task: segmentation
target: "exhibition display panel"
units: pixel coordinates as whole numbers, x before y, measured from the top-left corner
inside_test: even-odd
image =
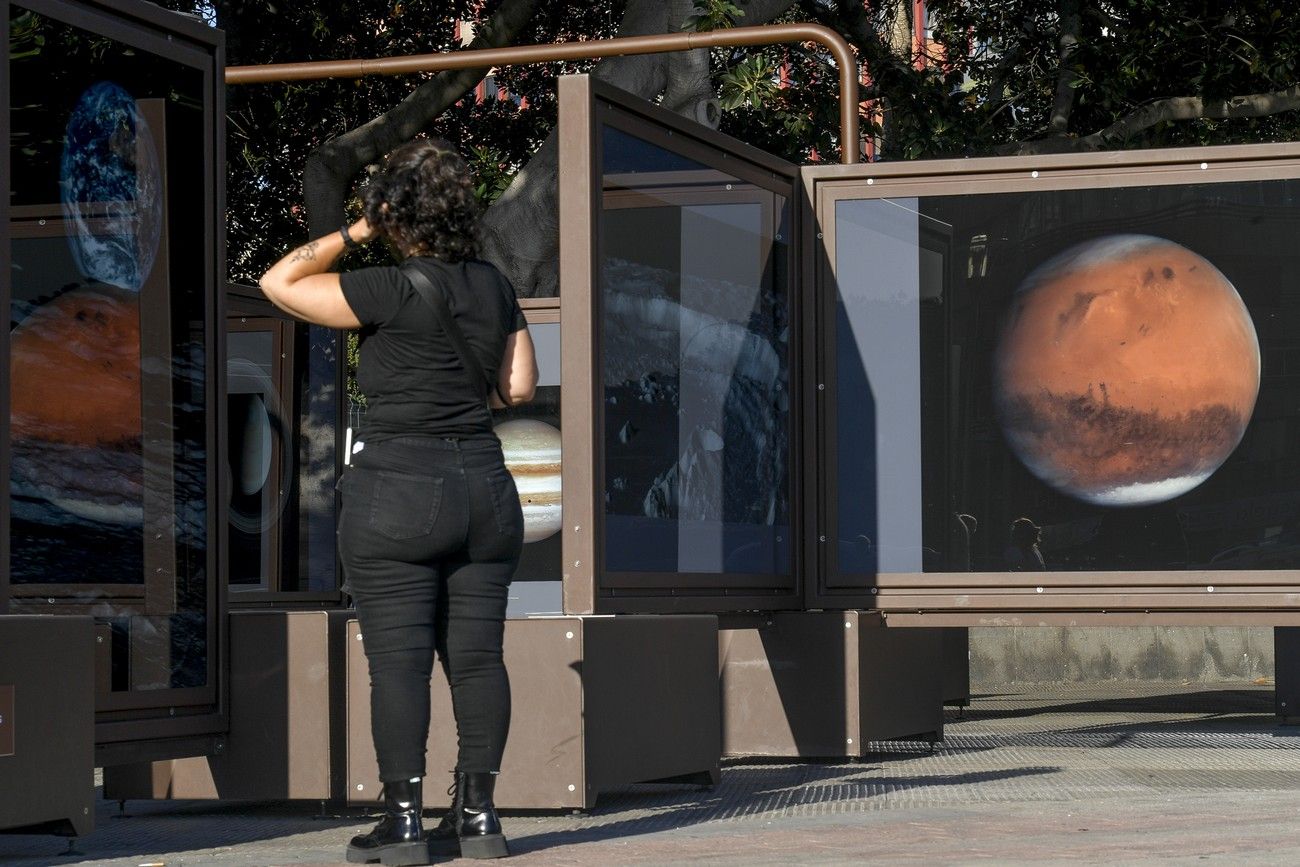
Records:
[[[799,508],[797,356],[800,348],[798,306],[793,300],[796,167],[585,76],[561,80],[562,187],[561,295],[564,300],[565,528],[566,613],[673,612],[792,607],[798,604]]]
[[[821,404],[821,521],[828,541],[820,547],[819,591],[825,598],[906,615],[933,613],[932,623],[981,624],[981,612],[1021,612],[1028,620],[1068,616],[1069,622],[1112,622],[1120,614],[1191,623],[1213,611],[1220,622],[1288,623],[1300,598],[1300,447],[1295,400],[1299,261],[1291,251],[1300,221],[1300,150],[1294,145],[1261,146],[803,169],[808,201],[825,236],[805,270],[820,286],[818,378],[827,384]]]
[[[95,619],[97,744],[101,746],[211,734],[224,729],[220,702],[223,521],[220,456],[225,435],[218,276],[224,273],[221,34],[199,21],[142,3],[31,2],[6,5],[3,47],[6,217],[0,239],[3,301],[11,313],[3,347],[7,411],[1,465],[10,489],[0,508],[0,614],[77,614]]]

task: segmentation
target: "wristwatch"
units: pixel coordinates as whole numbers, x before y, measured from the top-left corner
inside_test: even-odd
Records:
[[[348,224],[344,223],[340,228],[340,233],[346,250],[351,250],[358,249],[364,245],[356,241],[350,236]]]

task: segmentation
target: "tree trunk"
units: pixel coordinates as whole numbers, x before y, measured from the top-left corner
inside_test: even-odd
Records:
[[[483,257],[497,265],[511,281],[520,297],[547,297],[559,294],[557,265],[559,237],[557,200],[558,138],[553,130],[537,153],[526,164],[500,199],[487,211],[482,222]],[[664,107],[716,128],[718,116],[716,96],[708,72],[708,51],[697,51],[609,58],[595,65],[593,76],[648,100],[662,94]],[[657,0],[629,0],[618,36],[629,36],[678,31],[694,4],[683,0],[666,3]],[[766,23],[792,6],[795,0],[753,0],[742,4],[746,13],[740,23],[748,26]]]
[[[321,146],[308,157],[304,170],[304,198],[311,237],[318,237],[336,228],[344,220],[344,206],[353,181],[362,168],[415,136],[434,118],[460,98],[488,73],[488,69],[446,71],[418,87],[400,103],[389,111]],[[498,47],[510,43],[535,12],[536,0],[506,0],[470,46],[474,48]]]

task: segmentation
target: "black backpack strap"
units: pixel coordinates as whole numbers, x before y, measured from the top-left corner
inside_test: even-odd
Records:
[[[432,308],[444,332],[450,340],[471,382],[485,399],[492,389],[481,366],[455,320],[442,290],[411,261],[401,264],[400,269],[417,292]]]

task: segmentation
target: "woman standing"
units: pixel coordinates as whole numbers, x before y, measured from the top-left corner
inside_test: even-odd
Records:
[[[523,523],[518,494],[494,432],[489,406],[515,405],[532,399],[538,377],[532,343],[512,287],[495,267],[476,259],[477,209],[466,161],[445,143],[420,140],[396,150],[364,192],[365,219],[294,250],[264,274],[260,285],[271,302],[298,318],[327,327],[360,329],[359,389],[368,397],[365,423],[340,486],[344,499],[338,529],[340,556],[356,607],[370,672],[372,732],[383,789],[385,815],[371,832],[351,839],[348,861],[404,865],[426,864],[436,854],[484,858],[509,854],[491,798],[509,727],[510,694],[501,651],[508,588],[521,552]],[[426,836],[421,823],[425,747],[430,719],[430,675],[436,651],[450,683],[459,744],[452,811]],[[405,259],[402,267],[371,267],[340,274],[326,273],[340,253],[380,237]]]

